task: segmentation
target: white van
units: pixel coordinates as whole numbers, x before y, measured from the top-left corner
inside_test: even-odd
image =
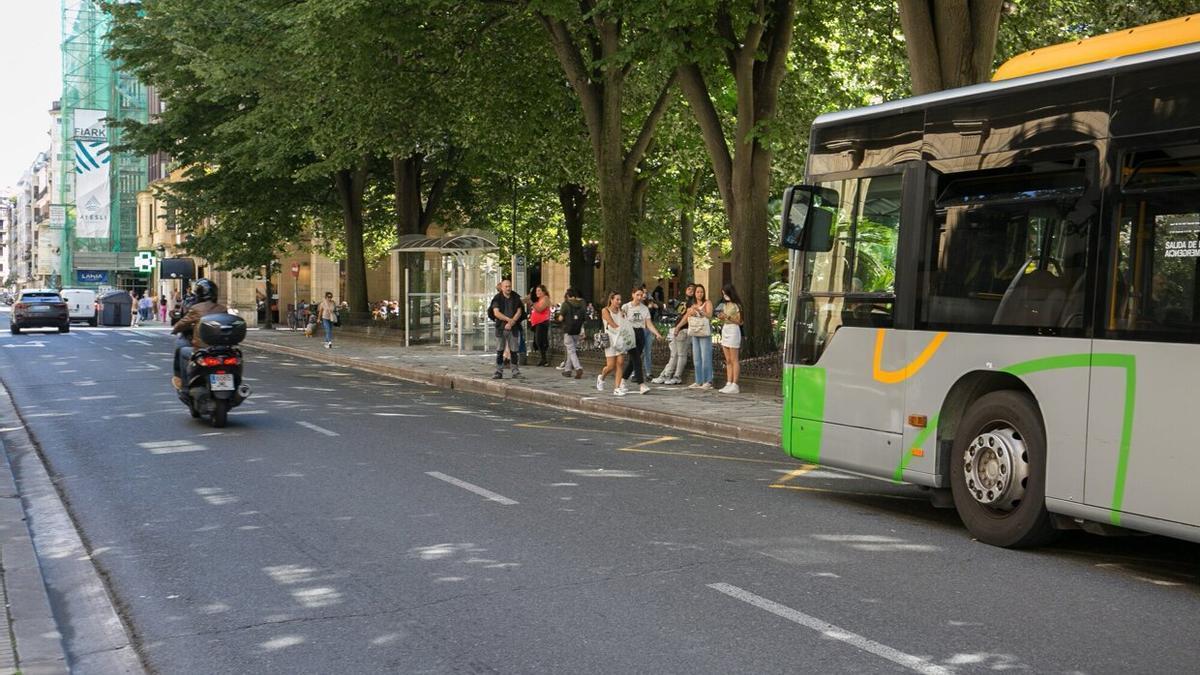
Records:
[[[68,306],[69,317],[71,322],[80,321],[85,321],[92,327],[97,326],[96,299],[96,292],[89,289],[68,289],[61,290],[61,295]]]

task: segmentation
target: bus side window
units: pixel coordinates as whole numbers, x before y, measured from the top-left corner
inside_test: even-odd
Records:
[[[1200,338],[1200,195],[1200,147],[1193,145],[1126,153],[1123,163],[1123,198],[1118,207],[1115,263],[1110,271],[1109,330],[1133,333],[1135,338],[1198,342]]]
[[[1051,164],[1041,171],[1003,175],[990,172],[951,179],[936,204],[933,249],[927,252],[927,292],[921,307],[921,319],[930,326],[969,330],[1009,332],[1013,329],[1059,332],[1080,331],[1084,328],[1085,286],[1089,231],[1095,217],[1096,190],[1089,191],[1085,169]]]

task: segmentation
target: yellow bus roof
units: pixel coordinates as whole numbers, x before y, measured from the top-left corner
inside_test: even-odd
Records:
[[[1169,20],[1033,50],[1015,56],[1000,66],[992,77],[993,82],[1063,68],[1102,61],[1122,56],[1141,53],[1200,41],[1200,13]]]

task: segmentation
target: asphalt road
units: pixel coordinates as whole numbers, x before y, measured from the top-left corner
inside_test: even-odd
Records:
[[[952,511],[933,509],[918,490],[801,466],[771,448],[666,432],[654,427],[502,402],[254,352],[246,371],[255,395],[218,431],[191,419],[169,386],[171,341],[162,329],[73,329],[70,334],[8,335],[6,314],[0,320],[0,374],[39,445],[150,669],[161,673],[454,672],[484,673],[983,672],[1018,669],[1038,673],[1194,672],[1200,626],[1200,546],[1156,537],[1107,538],[1071,532],[1056,546],[1038,551],[1005,551],[971,541]]]

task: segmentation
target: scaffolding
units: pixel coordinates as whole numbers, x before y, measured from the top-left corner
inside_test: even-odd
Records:
[[[137,246],[137,193],[145,189],[147,177],[147,158],[125,153],[107,153],[110,199],[108,236],[98,237],[77,237],[76,189],[77,161],[77,142],[75,116],[77,110],[104,111],[108,147],[118,146],[121,140],[119,124],[126,120],[145,122],[148,116],[147,91],[133,75],[119,71],[119,65],[106,56],[111,18],[101,8],[96,0],[61,0],[62,35],[62,92],[60,103],[59,131],[56,146],[58,177],[54,204],[64,216],[62,227],[61,266],[64,285],[75,285],[77,269],[107,270],[112,274],[111,285],[117,285],[115,276],[123,274],[134,275]]]

